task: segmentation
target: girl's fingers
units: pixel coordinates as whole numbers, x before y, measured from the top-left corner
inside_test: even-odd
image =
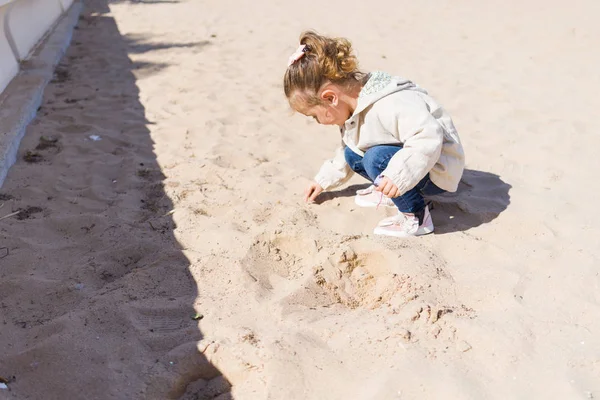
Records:
[[[390,198],[394,198],[399,196],[399,190],[395,184],[390,180],[386,178],[385,177],[382,183],[375,189],[382,193],[386,196]]]
[[[304,193],[305,195],[304,200],[305,198],[305,202],[314,202],[317,196],[323,192],[323,188],[316,182],[312,182],[306,189]]]
[[[396,191],[397,191],[395,185],[391,183],[389,189],[388,197],[391,198],[395,197]]]
[[[310,201],[314,201],[316,198],[321,192],[322,191],[317,188],[313,188],[312,195],[310,197]]]
[[[305,202],[314,202],[314,201],[318,195],[323,191],[320,187],[321,186],[311,185],[310,187],[306,189],[305,194]]]
[[[391,197],[391,195],[394,189],[394,185],[388,180],[384,188],[383,192],[387,197]]]
[[[315,189],[311,186],[305,190],[305,202],[308,202],[311,197],[312,193],[314,190]]]

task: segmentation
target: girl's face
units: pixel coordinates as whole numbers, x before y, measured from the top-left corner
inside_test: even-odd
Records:
[[[304,115],[314,118],[319,124],[326,125],[333,125],[342,126],[351,114],[347,108],[340,104],[336,106],[329,104],[324,104],[311,107],[300,111]]]
[[[336,85],[329,83],[323,87],[317,95],[321,103],[315,106],[307,105],[305,99],[302,95],[296,97],[299,101],[300,107],[295,107],[297,111],[305,115],[313,118],[319,123],[325,125],[332,125],[343,126],[344,122],[353,114],[353,109],[350,103],[352,100],[342,89]]]

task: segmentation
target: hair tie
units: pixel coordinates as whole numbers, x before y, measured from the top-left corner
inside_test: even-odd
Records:
[[[307,46],[305,45],[300,45],[294,53],[289,57],[288,62],[288,67],[290,66],[300,59],[304,56],[307,50]]]

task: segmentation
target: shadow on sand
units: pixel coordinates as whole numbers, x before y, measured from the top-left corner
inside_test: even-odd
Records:
[[[503,181],[498,175],[492,173],[466,169],[464,173],[456,193],[450,193],[429,198],[432,204],[432,216],[436,227],[435,234],[443,234],[468,230],[492,221],[505,211],[510,203],[510,197],[509,193],[511,186]],[[316,203],[322,203],[338,197],[354,197],[357,190],[366,188],[368,184],[363,185],[353,185],[338,191],[324,193],[319,196]]]
[[[2,196],[17,210],[36,204],[22,220],[5,220],[0,227],[0,236],[7,254],[0,262],[0,325],[0,375],[14,377],[9,387],[15,398],[78,399],[231,399],[231,385],[196,347],[203,337],[194,305],[199,287],[190,273],[190,263],[174,235],[175,223],[170,213],[174,206],[165,191],[164,176],[157,161],[144,106],[140,101],[135,72],[142,67],[158,71],[169,64],[134,64],[127,54],[177,47],[196,47],[200,52],[209,42],[187,43],[153,43],[150,37],[123,37],[110,13],[108,0],[88,0],[75,32],[72,43],[47,89],[45,100],[23,143],[21,159],[7,179]],[[30,148],[40,152],[39,162],[23,156]],[[142,7],[155,1],[131,1]],[[92,134],[101,138],[90,140]]]
[[[130,65],[129,71],[98,70],[97,73],[106,73],[106,80],[112,80],[117,75],[127,100],[134,104],[124,104],[123,110],[137,110],[136,115],[105,115],[106,119],[123,118],[123,134],[132,133],[131,144],[138,148],[123,153],[124,157],[136,153],[135,172],[142,184],[130,189],[140,192],[140,213],[135,222],[136,236],[142,235],[153,244],[155,254],[145,254],[143,259],[148,262],[147,274],[152,274],[151,280],[157,284],[151,293],[142,293],[153,297],[150,303],[165,302],[169,313],[183,317],[178,321],[164,316],[164,307],[158,306],[155,313],[149,312],[142,320],[147,322],[152,343],[160,342],[146,353],[137,356],[144,358],[159,358],[151,361],[158,365],[145,379],[144,398],[202,399],[232,400],[229,384],[219,371],[199,352],[196,345],[203,337],[197,322],[192,317],[196,314],[193,305],[198,293],[197,284],[189,272],[190,262],[183,253],[180,245],[174,235],[175,224],[171,216],[166,216],[173,206],[165,191],[163,175],[152,150],[154,145],[147,127],[149,123],[145,116],[144,106],[139,101],[139,91],[133,71],[140,77],[139,69],[152,69],[155,73],[169,64],[147,63],[143,65],[131,62],[128,55],[177,47],[182,48],[196,48],[200,51],[211,42],[205,41],[190,43],[169,43],[152,41],[152,37],[122,36],[113,18],[108,16],[110,0],[89,0],[79,25],[81,31],[87,29],[101,31],[111,44],[96,41],[80,43],[87,47],[90,54],[94,53],[94,45],[115,49],[112,55],[117,65]],[[156,3],[178,3],[174,1],[134,1],[130,4],[149,5]],[[142,294],[131,293],[137,302]],[[163,259],[161,266],[151,261]],[[169,257],[160,257],[165,253],[169,253]],[[94,35],[89,31],[87,38]],[[143,264],[135,268],[144,268]]]

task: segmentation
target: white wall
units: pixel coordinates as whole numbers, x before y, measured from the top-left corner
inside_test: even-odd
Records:
[[[63,13],[68,10],[74,0],[0,0],[0,95],[19,71],[19,62],[27,58],[31,52],[39,42],[53,26]]]
[[[14,0],[8,16],[8,31],[13,37],[19,59],[25,59],[29,53],[38,42],[52,26],[63,12],[60,1],[56,0]]]
[[[6,35],[5,22],[6,16],[11,6],[10,2],[0,0],[0,94],[2,92],[18,71],[18,65]]]

